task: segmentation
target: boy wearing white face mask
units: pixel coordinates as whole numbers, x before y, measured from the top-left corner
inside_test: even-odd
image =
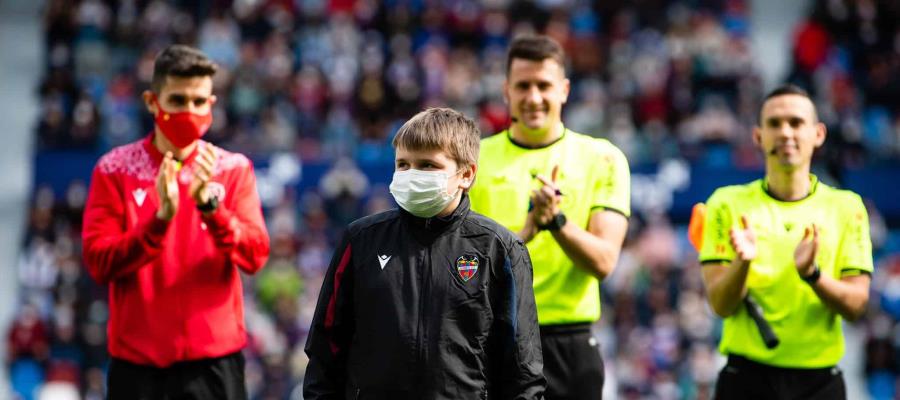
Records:
[[[542,399],[545,383],[532,284],[532,265],[523,243],[514,234],[493,221],[470,210],[467,192],[475,177],[480,135],[474,121],[451,109],[434,108],[419,113],[402,126],[395,137],[395,173],[389,189],[401,208],[366,217],[351,223],[336,249],[323,284],[305,350],[310,359],[304,382],[304,399],[459,399],[463,398]]]

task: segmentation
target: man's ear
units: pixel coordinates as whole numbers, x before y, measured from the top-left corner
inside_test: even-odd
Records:
[[[752,140],[755,145],[762,150],[760,126],[754,126],[752,130]]]
[[[569,94],[570,94],[571,84],[569,79],[564,79],[563,84],[563,95],[562,104],[566,104]]]
[[[816,122],[816,135],[815,148],[821,147],[826,139],[827,135],[827,130],[825,124],[821,122]]]
[[[155,93],[149,90],[142,91],[142,98],[144,102],[146,108],[151,114],[156,115],[158,110],[157,111],[157,106],[154,100],[156,97]]]
[[[502,90],[504,103],[508,105],[510,104],[509,93],[509,83],[508,79],[505,79],[502,86]]]

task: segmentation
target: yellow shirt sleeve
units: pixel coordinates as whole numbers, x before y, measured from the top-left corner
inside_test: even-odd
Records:
[[[592,210],[600,208],[610,209],[620,212],[626,216],[630,216],[630,186],[631,182],[629,166],[625,155],[617,148],[608,142],[599,158],[595,164],[599,169],[597,173],[598,178],[594,185]]]
[[[724,194],[721,189],[713,193],[707,202],[706,217],[704,221],[702,246],[699,252],[699,259],[700,263],[721,261],[727,263],[734,259],[735,253],[730,241],[729,231],[732,225],[732,213]]]
[[[858,275],[861,271],[872,273],[873,269],[872,246],[869,228],[868,214],[859,195],[853,194],[844,213],[845,219],[842,235],[835,265],[842,271],[842,276]]]

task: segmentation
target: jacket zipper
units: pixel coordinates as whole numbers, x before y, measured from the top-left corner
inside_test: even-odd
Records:
[[[426,360],[427,352],[427,338],[425,317],[427,314],[427,292],[426,287],[429,283],[432,245],[429,245],[426,249],[425,263],[422,272],[420,286],[420,299],[418,319],[418,363],[420,364],[419,373],[423,375],[427,373],[427,364]],[[425,380],[423,379],[418,383],[425,386]],[[430,220],[426,219],[426,226]]]

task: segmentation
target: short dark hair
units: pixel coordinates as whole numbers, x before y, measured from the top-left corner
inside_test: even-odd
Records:
[[[532,61],[540,62],[546,59],[552,59],[558,63],[561,67],[565,68],[565,54],[561,46],[556,40],[544,35],[527,35],[516,37],[511,43],[507,55],[507,74],[509,73],[513,60],[517,58]]]
[[[461,113],[449,108],[430,108],[415,115],[401,126],[393,139],[392,144],[395,149],[401,147],[411,150],[438,150],[446,152],[457,164],[459,168],[477,164],[480,144],[480,130],[475,122]]]
[[[183,77],[190,77],[213,76],[218,69],[217,65],[198,49],[184,45],[177,44],[167,47],[155,58],[153,75],[151,87],[154,92],[160,92],[168,76]]]
[[[768,93],[764,99],[763,102],[771,98],[784,95],[799,95],[808,98],[812,100],[808,92],[804,89],[799,86],[792,84],[784,84],[777,87]]]
[[[759,110],[759,115],[758,122],[762,127],[762,107],[769,99],[780,96],[787,95],[796,95],[804,97],[808,99],[812,105],[814,122],[818,122],[818,117],[815,103],[807,91],[801,87],[794,84],[787,83],[789,84],[783,84],[770,91],[764,98]]]

